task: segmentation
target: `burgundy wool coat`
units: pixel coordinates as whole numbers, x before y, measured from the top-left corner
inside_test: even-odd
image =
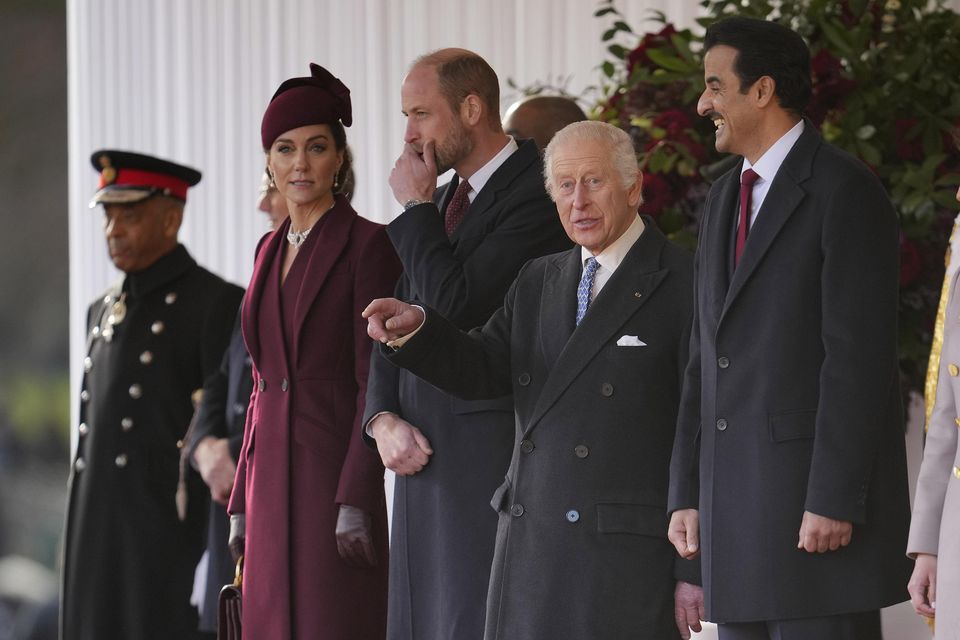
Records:
[[[294,334],[285,346],[279,273],[289,221],[262,241],[242,311],[243,334],[253,363],[254,385],[229,512],[246,514],[246,549],[243,590],[243,636],[255,640],[382,639],[385,633],[388,559],[388,542],[382,465],[376,452],[363,444],[358,420],[362,417],[371,346],[361,311],[372,299],[391,295],[401,267],[382,226],[360,218],[345,200],[338,197],[335,207],[302,248],[297,260],[308,260],[293,319]],[[356,506],[372,514],[378,565],[370,570],[351,567],[339,556],[334,533],[340,504]]]

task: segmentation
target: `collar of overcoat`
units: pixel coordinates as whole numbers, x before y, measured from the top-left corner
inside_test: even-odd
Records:
[[[524,435],[531,431],[567,389],[630,318],[649,300],[669,271],[661,265],[661,256],[666,238],[649,217],[644,216],[645,230],[592,303],[579,327],[574,327],[577,290],[582,270],[581,249],[578,245],[551,261],[543,290],[539,319],[544,357],[550,372],[540,393],[530,419],[524,427]]]
[[[710,288],[707,305],[714,317],[714,326],[718,326],[744,286],[762,262],[764,257],[788,220],[800,206],[808,191],[803,185],[812,177],[814,157],[823,140],[811,121],[806,120],[803,132],[786,157],[771,185],[753,225],[739,264],[728,281],[731,229],[734,224],[739,193],[739,179],[742,166],[742,161],[718,181],[714,196],[707,205],[706,227],[701,231],[701,238],[707,238],[711,244],[708,261],[700,267],[706,270],[706,279]]]
[[[347,246],[352,226],[357,214],[343,197],[338,196],[334,207],[325,214],[327,218],[319,230],[320,235],[314,248],[310,253],[305,276],[295,304],[294,325],[295,334],[291,341],[294,351],[292,367],[297,367],[299,360],[299,340],[305,319],[326,280]],[[278,229],[265,237],[258,250],[254,266],[254,274],[241,312],[243,316],[244,334],[248,350],[255,365],[259,362],[261,353],[257,323],[258,310],[262,304],[271,302],[262,297],[273,263],[282,255],[282,243],[286,241],[286,237],[290,222],[288,217]],[[277,330],[281,329],[279,307],[276,311]]]

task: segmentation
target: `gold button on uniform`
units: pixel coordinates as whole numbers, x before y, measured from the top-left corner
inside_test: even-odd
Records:
[[[145,365],[150,364],[153,360],[153,355],[151,351],[147,350],[141,353],[139,357],[140,362]]]
[[[124,468],[128,462],[128,458],[126,454],[120,453],[115,459],[115,465],[119,468]]]
[[[960,467],[954,466],[953,472],[955,477],[960,480]]]
[[[86,372],[90,372],[92,368],[93,364],[92,358],[88,356],[84,358],[84,371]]]
[[[139,399],[142,395],[142,387],[138,384],[134,384],[130,386],[128,391],[131,398],[135,399]]]
[[[955,422],[958,427],[960,427],[960,417],[956,417],[958,418],[955,418]]]
[[[156,335],[158,335],[164,331],[165,326],[162,321],[155,321],[151,326],[151,332]]]
[[[89,431],[88,425],[85,423],[80,423],[78,431],[80,436],[85,436]]]
[[[950,375],[954,377],[958,376],[959,373],[960,375],[960,368],[955,364],[949,364],[948,366],[948,370]]]
[[[121,421],[121,426],[124,431],[129,431],[134,427],[134,422],[132,418],[128,417],[124,417]]]
[[[165,299],[164,299],[166,304],[169,305],[173,304],[176,300],[177,299],[177,295],[175,292],[171,292],[166,294]]]

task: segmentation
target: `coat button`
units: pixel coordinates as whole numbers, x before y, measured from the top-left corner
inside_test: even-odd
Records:
[[[956,417],[958,418],[955,418],[955,422],[958,427],[960,427],[960,417]]]
[[[955,364],[950,364],[949,363],[948,368],[949,374],[953,377],[957,377],[960,373],[960,368]]]
[[[121,421],[121,425],[122,429],[126,432],[131,430],[134,426],[134,422],[132,418],[128,417],[124,417]]]
[[[89,401],[90,397],[90,393],[85,389],[81,391],[80,396],[81,401],[85,403]]]
[[[115,465],[119,468],[125,468],[128,462],[128,458],[126,454],[120,453],[115,459]]]
[[[139,357],[140,362],[144,365],[148,365],[152,363],[153,359],[153,355],[151,351],[147,350],[141,353]]]
[[[283,378],[281,384],[281,389],[284,393],[285,392],[287,391],[289,387],[288,382],[286,378]]]
[[[93,364],[92,358],[88,356],[84,358],[84,371],[86,372],[90,372],[92,368]]]
[[[613,385],[606,382],[601,385],[601,395],[605,397],[610,397],[613,395],[614,389]]]
[[[574,523],[578,522],[580,518],[580,513],[576,510],[569,510],[566,514],[566,518],[568,522]]]
[[[524,512],[524,508],[522,504],[516,503],[511,506],[510,512],[512,516],[517,517],[522,516]]]
[[[954,476],[958,479],[960,479],[960,467],[954,466],[953,471]]]
[[[260,392],[264,392],[266,386],[264,378],[260,378],[258,382],[258,389]]]
[[[130,386],[128,391],[131,398],[135,399],[139,399],[142,395],[142,386],[138,384],[134,384]]]
[[[164,331],[165,327],[164,323],[158,320],[151,324],[151,332],[156,335],[160,334]]]
[[[726,420],[722,418],[717,420],[716,424],[717,430],[721,431],[725,431],[727,428],[728,424]]]
[[[530,454],[535,448],[535,446],[532,441],[528,439],[523,439],[520,444],[520,450],[524,453]]]
[[[531,380],[531,376],[526,372],[518,375],[518,383],[522,386],[528,386]]]
[[[86,464],[83,458],[77,458],[74,464],[74,470],[78,473],[82,472],[86,468]]]
[[[177,294],[174,292],[168,292],[165,297],[164,300],[167,305],[171,305],[175,302],[177,298]]]
[[[80,436],[86,436],[89,431],[88,425],[84,422],[85,423],[80,423],[78,430]]]
[[[729,359],[726,357],[721,356],[723,357],[718,358],[718,364],[719,368],[723,369],[727,369],[729,367],[730,363]]]
[[[91,330],[91,334],[93,337],[97,337],[100,333],[100,329],[99,325],[95,325]]]
[[[585,445],[580,444],[576,446],[574,450],[576,457],[583,459],[589,456],[589,448]]]
[[[238,402],[233,405],[233,410],[236,415],[240,415],[245,413],[247,409],[247,406],[240,402]]]

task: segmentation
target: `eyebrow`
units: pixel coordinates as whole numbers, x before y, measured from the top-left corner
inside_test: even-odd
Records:
[[[328,136],[325,134],[319,134],[310,137],[305,141],[308,143],[318,139],[329,140]],[[289,143],[293,144],[293,140],[286,138],[277,138],[274,144],[278,142],[282,142]]]
[[[716,83],[720,83],[721,81],[719,76],[711,76],[707,78],[706,77],[705,82],[707,84]]]

